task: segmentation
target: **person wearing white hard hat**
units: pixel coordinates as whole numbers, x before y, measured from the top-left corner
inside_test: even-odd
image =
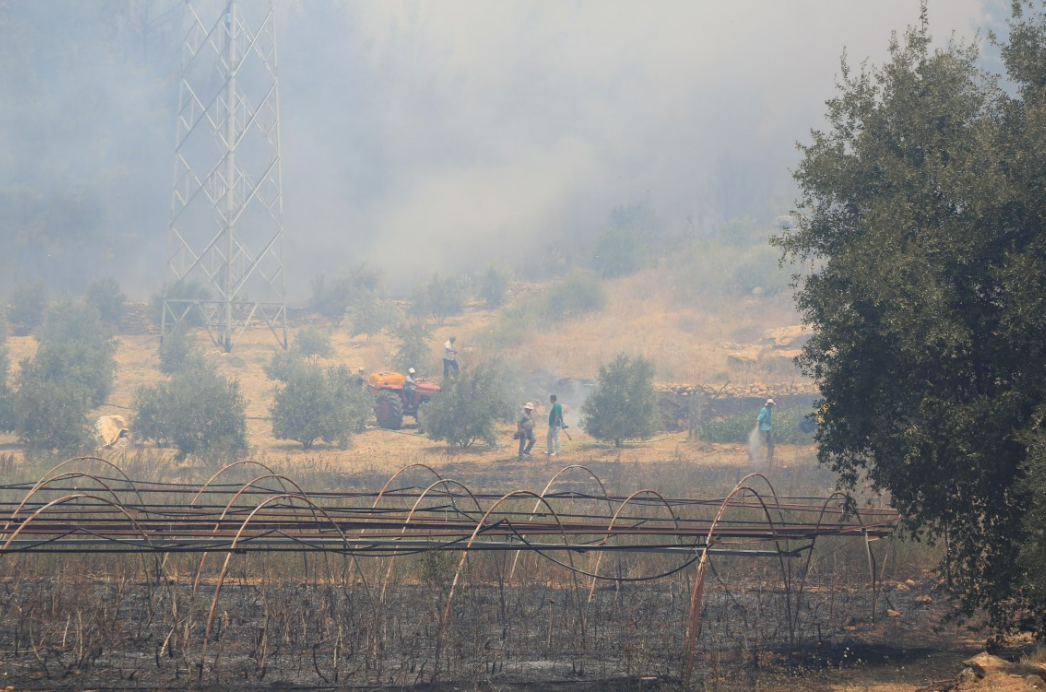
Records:
[[[416,372],[414,368],[410,366],[405,377],[403,388],[405,397],[408,402],[413,401],[414,395],[416,388],[416,380],[415,378]]]
[[[772,464],[774,451],[774,443],[772,427],[772,412],[774,405],[774,399],[768,398],[757,416],[757,426],[767,450],[767,465]]]
[[[518,422],[517,427],[517,431],[515,436],[519,441],[518,460],[522,461],[525,458],[530,456],[530,452],[535,443],[536,439],[534,434],[535,422],[533,416],[534,406],[531,402],[527,402],[524,407],[522,416]]]

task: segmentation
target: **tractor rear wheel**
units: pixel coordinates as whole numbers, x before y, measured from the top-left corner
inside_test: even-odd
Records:
[[[378,424],[383,428],[397,430],[402,427],[403,419],[403,403],[398,393],[386,390],[380,392],[377,396],[375,402],[375,414]]]

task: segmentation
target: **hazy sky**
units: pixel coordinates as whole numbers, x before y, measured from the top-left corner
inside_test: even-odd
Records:
[[[918,0],[542,1],[339,2],[303,0],[278,2],[287,267],[292,296],[306,296],[310,277],[365,259],[384,267],[405,282],[423,273],[474,268],[494,259],[538,261],[546,243],[580,244],[603,228],[613,207],[645,201],[665,226],[704,232],[725,218],[747,216],[766,222],[789,210],[794,193],[789,172],[798,160],[794,145],[820,124],[844,48],[853,63],[884,60],[891,33],[919,20]],[[121,275],[142,294],[155,290],[167,223],[177,81],[176,49],[151,46],[144,66],[131,48],[140,44],[127,26],[60,26],[30,0],[9,0],[0,11],[0,33],[13,30],[4,13],[33,25],[42,36],[65,31],[96,40],[126,42],[125,61],[37,66],[43,88],[31,87],[20,102],[0,98],[0,190],[13,188],[26,174],[25,129],[63,122],[70,106],[61,89],[92,89],[105,95],[94,117],[109,123],[86,138],[62,131],[62,174],[51,176],[58,195],[77,178],[90,179],[100,204],[126,205],[125,213],[109,215],[120,243],[119,266],[97,265],[92,271]],[[954,34],[968,39],[991,18],[1005,17],[1006,1],[929,0],[930,29],[940,43]],[[96,148],[117,179],[96,175]],[[150,4],[148,0],[95,4],[107,9]],[[55,166],[37,166],[30,175],[45,180]],[[175,42],[177,32],[158,32],[149,40]],[[14,231],[0,228],[0,243],[11,244]],[[1,85],[14,94],[9,74]]]
[[[797,160],[794,143],[820,122],[845,47],[852,61],[884,59],[891,33],[919,20],[917,0],[840,1],[498,2],[356,3],[318,11],[310,1],[284,7],[280,22],[288,47],[282,54],[288,232],[322,237],[325,248],[338,253],[348,246],[379,263],[389,259],[402,268],[450,266],[477,255],[500,254],[510,258],[552,236],[567,239],[601,230],[612,207],[646,199],[666,225],[712,224],[724,216],[770,218],[787,210],[794,194],[788,170]],[[936,37],[969,36],[988,19],[981,1],[939,0],[929,3],[931,26]],[[316,245],[292,240],[293,260],[303,262]]]

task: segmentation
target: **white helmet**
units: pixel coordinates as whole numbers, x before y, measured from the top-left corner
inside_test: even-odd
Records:
[[[414,368],[412,367],[408,369],[408,374],[412,375],[416,374],[416,372]]]

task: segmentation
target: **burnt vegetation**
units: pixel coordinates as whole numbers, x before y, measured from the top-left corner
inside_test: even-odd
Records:
[[[728,677],[742,689],[764,674],[751,662],[762,660],[768,674],[782,650],[844,638],[851,622],[872,623],[905,597],[883,598],[882,583],[870,578],[863,540],[825,537],[817,541],[816,556],[803,551],[785,559],[773,556],[805,542],[744,541],[747,548],[767,548],[764,557],[713,555],[703,574],[707,584],[692,647],[689,636],[698,550],[676,554],[526,550],[527,542],[555,544],[560,538],[540,536],[552,516],[577,524],[598,517],[593,532],[616,513],[620,527],[644,525],[670,531],[682,522],[709,522],[721,500],[706,505],[668,501],[649,492],[630,499],[600,497],[601,482],[581,469],[559,473],[544,505],[533,495],[478,500],[451,481],[441,483],[422,469],[404,471],[384,495],[342,480],[343,490],[363,495],[311,500],[300,487],[331,480],[321,474],[293,481],[265,467],[230,467],[205,482],[183,486],[162,482],[164,467],[151,457],[125,458],[133,484],[112,467],[89,461],[66,464],[41,477],[40,489],[2,487],[3,500],[25,505],[7,517],[2,539],[28,553],[6,552],[0,564],[0,648],[8,679],[65,687],[115,683],[154,686],[191,684],[226,689],[273,683],[301,686],[463,684],[477,686],[526,680],[597,681],[607,689],[647,683],[671,690],[689,684],[727,688]],[[110,555],[81,553],[49,555],[45,545],[32,546],[35,509],[69,495],[68,483],[81,485],[83,497],[43,509],[38,529],[87,516],[126,522],[112,505],[125,502],[140,526],[169,533],[180,521],[173,512],[190,502],[196,517],[208,516],[188,535],[211,536],[219,514],[237,517],[227,525],[247,527],[252,508],[284,516],[283,531],[247,530],[247,537],[285,539],[284,546],[307,548],[330,513],[379,511],[388,524],[409,515],[430,522],[474,522],[500,508],[485,524],[492,531],[513,523],[519,550],[457,553],[464,544],[433,536],[451,550],[394,549],[352,553],[310,550]],[[726,513],[723,526],[756,526],[765,511],[743,502]],[[348,537],[377,541],[402,535],[398,529],[347,527]],[[906,570],[905,553],[894,543],[872,547],[875,557]],[[639,548],[642,536],[595,534],[589,543]],[[832,518],[817,520],[823,528],[854,522],[839,513],[841,499],[824,503]],[[778,520],[803,520],[794,508],[772,510]],[[503,537],[478,535],[477,543],[512,539],[513,531]],[[585,541],[581,527],[572,529],[572,541]],[[151,507],[168,514],[156,524]],[[291,515],[306,520],[296,526],[285,522]]]

